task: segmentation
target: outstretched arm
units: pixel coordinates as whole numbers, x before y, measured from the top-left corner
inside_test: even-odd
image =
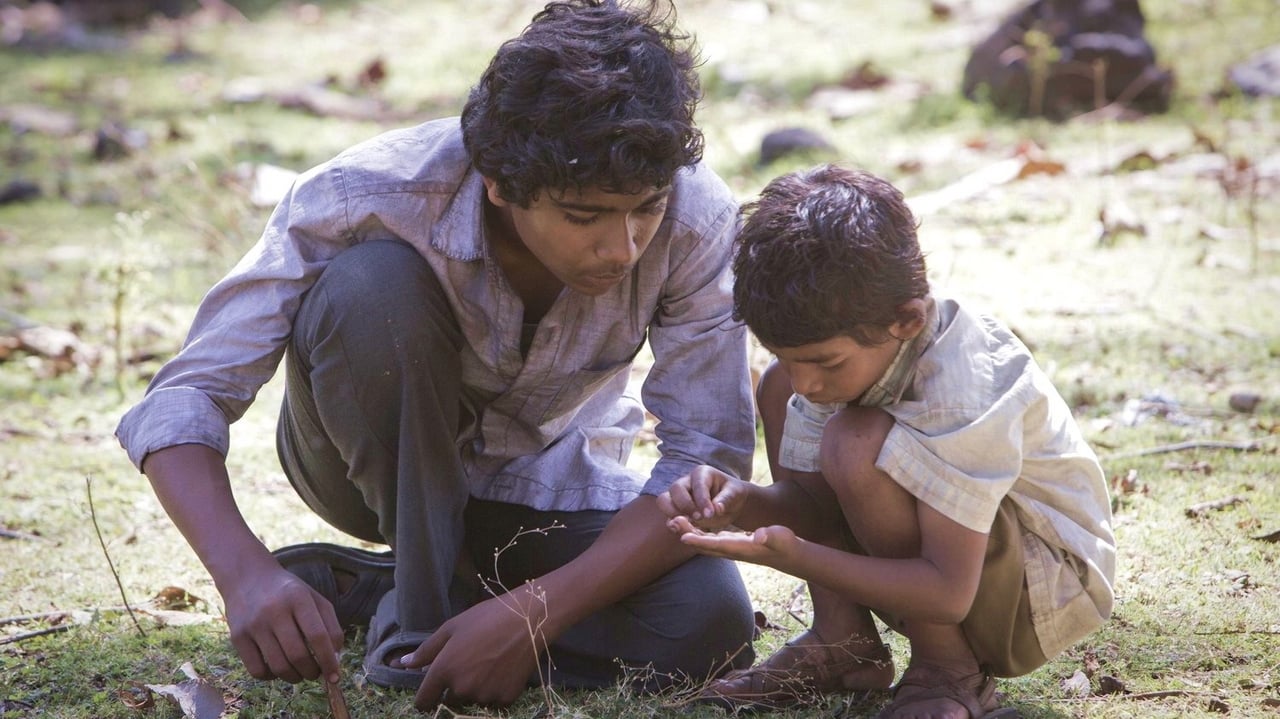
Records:
[[[430,666],[416,696],[415,707],[430,711],[440,705],[445,688],[449,690],[447,700],[450,705],[470,704],[503,705],[513,702],[523,691],[536,666],[537,654],[566,630],[595,611],[619,601],[694,556],[694,550],[681,544],[678,537],[664,528],[664,516],[653,496],[640,496],[621,510],[587,551],[561,567],[502,596],[482,602],[443,624],[426,642],[403,659],[406,667]]]
[[[676,521],[683,542],[701,553],[769,566],[840,593],[859,605],[890,611],[897,616],[935,622],[958,623],[968,614],[977,590],[989,535],[969,530],[921,502],[916,506],[922,535],[919,556],[899,558],[874,557],[842,551],[803,540],[785,526],[774,525],[758,528],[754,532],[706,534],[682,518]]]
[[[295,576],[283,569],[247,525],[235,502],[222,455],[207,446],[185,443],[148,454],[142,466],[161,504],[212,577],[224,601],[232,641],[250,674],[259,679],[281,678],[291,682],[323,676],[335,683],[341,671],[337,656],[344,637],[330,603]]]

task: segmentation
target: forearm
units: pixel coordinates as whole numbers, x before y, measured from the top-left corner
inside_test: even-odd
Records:
[[[653,496],[643,495],[625,506],[613,519],[594,543],[574,560],[513,592],[528,611],[545,616],[544,632],[550,640],[594,612],[626,597],[693,557],[695,553],[665,527],[665,517]]]
[[[224,460],[218,452],[204,445],[183,444],[152,452],[143,463],[143,468],[162,506],[220,588],[226,582],[245,575],[251,569],[273,561],[268,550],[257,538],[245,521],[234,500]]]
[[[799,536],[811,541],[820,542],[831,539],[832,527],[843,526],[844,521],[836,497],[819,474],[791,473],[786,478],[767,486],[752,485],[749,490],[747,500],[733,523],[741,529],[753,530],[762,526],[775,525],[787,526]]]
[[[972,603],[975,590],[944,572],[931,561],[922,557],[900,558],[881,558],[847,552],[810,542],[800,542],[793,557],[776,562],[775,568],[832,590],[862,606],[889,611],[897,617],[935,622],[957,623],[967,615]]]

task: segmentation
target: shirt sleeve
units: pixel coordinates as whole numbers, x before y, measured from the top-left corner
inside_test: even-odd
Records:
[[[816,472],[820,470],[820,446],[826,422],[845,405],[837,404],[820,404],[811,402],[800,395],[793,395],[788,403],[782,436],[780,440],[778,461],[781,466],[800,472]]]
[[[201,303],[182,349],[154,376],[143,399],[122,417],[115,434],[133,463],[139,467],[149,453],[170,446],[193,443],[206,445],[225,455],[229,449],[229,424],[239,419],[253,401],[259,389],[272,377],[284,352],[301,299],[329,260],[351,243],[346,224],[340,170],[331,164],[316,168],[301,176],[273,213],[261,238],[229,273],[210,290]]]
[[[933,421],[920,422],[918,416],[904,421],[903,410],[914,403],[906,403],[888,408],[897,421],[887,436],[876,465],[921,501],[965,527],[978,532],[989,532],[1000,503],[1018,479],[1023,467],[1024,423],[1029,404],[1037,399],[1029,374],[1022,374],[982,412],[971,414],[955,407],[933,407],[927,410]]]
[[[691,247],[683,257],[675,258],[662,302],[648,335],[655,360],[641,390],[645,408],[657,418],[656,432],[661,455],[641,492],[656,495],[699,464],[707,464],[738,478],[749,479],[755,443],[754,406],[750,391],[746,327],[732,319],[732,284],[730,256],[738,216],[736,204],[729,200],[727,188],[717,181],[717,190],[725,198],[718,213],[710,213],[706,226],[683,228],[691,234],[685,244]]]

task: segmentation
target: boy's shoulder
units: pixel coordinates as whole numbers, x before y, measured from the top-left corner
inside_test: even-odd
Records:
[[[736,218],[738,204],[725,181],[703,161],[694,165],[680,169],[673,180],[671,197],[668,208],[668,218],[678,225],[697,231],[705,228],[710,224],[720,222],[729,214]]]
[[[1004,322],[961,297],[934,293],[938,324],[936,334],[917,362],[910,395],[917,403],[915,410],[943,407],[960,414],[982,413],[999,403],[1004,403],[1012,395],[1043,386],[1038,379],[1040,371],[1029,349]],[[1028,394],[1024,401],[1033,401]]]
[[[407,189],[416,183],[439,184],[458,184],[470,168],[470,158],[466,151],[458,117],[435,119],[415,126],[388,130],[347,148],[326,164],[341,173],[347,189],[357,193],[368,186],[376,187],[401,184]]]

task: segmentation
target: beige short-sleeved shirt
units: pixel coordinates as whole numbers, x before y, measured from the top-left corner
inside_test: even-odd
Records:
[[[953,299],[936,298],[931,304],[928,330],[911,343],[905,343],[894,364],[876,387],[872,403],[896,418],[876,464],[921,501],[971,530],[988,533],[1001,501],[1007,497],[1014,503],[1023,538],[1027,584],[1035,630],[1045,656],[1052,658],[1098,627],[1111,614],[1116,552],[1105,476],[1094,452],[1086,443],[1069,408],[1024,345],[1005,325],[990,317],[969,312]],[[823,425],[840,405],[815,405],[796,395],[789,406],[780,459],[782,465],[801,471],[815,471]]]

